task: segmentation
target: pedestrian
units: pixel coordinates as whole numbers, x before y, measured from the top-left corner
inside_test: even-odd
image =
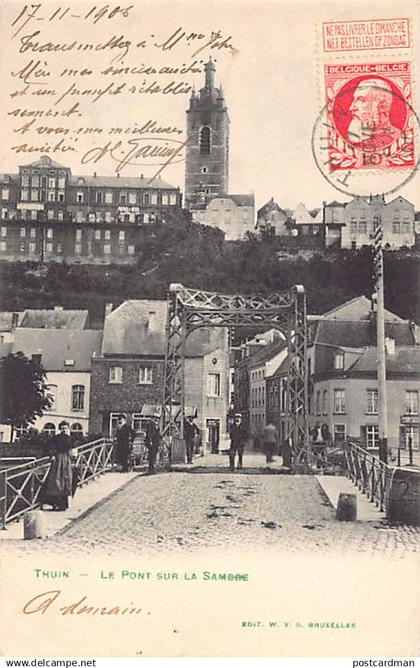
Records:
[[[243,422],[241,413],[236,413],[235,416],[234,421],[230,429],[230,448],[229,452],[230,466],[230,470],[234,472],[235,466],[235,458],[237,452],[238,454],[238,469],[242,469],[243,463],[243,456],[247,435],[247,431],[244,423]]]
[[[161,437],[159,425],[159,413],[155,413],[147,424],[145,442],[146,447],[148,450],[148,470],[149,474],[155,473],[155,466],[157,454],[161,443]]]
[[[134,432],[131,427],[127,423],[127,419],[125,414],[120,414],[118,421],[118,425],[115,436],[116,440],[116,460],[121,466],[121,472],[127,472],[129,471],[132,448],[134,437]]]
[[[39,498],[41,505],[46,504],[51,505],[53,510],[60,511],[66,510],[69,506],[68,497],[72,495],[72,459],[71,454],[72,446],[70,434],[69,423],[65,421],[61,421],[59,425],[59,434],[54,437],[52,441],[53,453],[51,459],[51,465],[46,479],[42,487]]]
[[[198,428],[194,423],[193,416],[187,416],[184,420],[184,436],[186,445],[187,463],[192,465],[193,461],[193,458],[195,442],[195,437],[199,432]]]
[[[266,455],[266,464],[270,463],[274,461],[274,454],[277,450],[279,444],[279,440],[278,433],[276,428],[273,424],[269,422],[264,428],[262,436],[263,450]]]

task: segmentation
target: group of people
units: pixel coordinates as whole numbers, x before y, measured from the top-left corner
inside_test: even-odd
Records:
[[[243,467],[243,457],[244,451],[248,437],[248,432],[241,413],[236,413],[232,424],[229,431],[230,439],[230,448],[229,452],[230,468],[231,472],[235,470],[235,461],[237,456],[237,469],[241,470]],[[273,424],[269,423],[264,427],[262,435],[263,450],[266,456],[266,464],[274,462],[274,454],[278,451],[279,439],[277,429]]]
[[[121,466],[121,472],[128,472],[131,467],[131,463],[135,433],[133,429],[127,424],[127,418],[125,414],[119,416],[117,429],[115,436],[115,448],[114,461]],[[155,473],[155,465],[161,441],[161,437],[159,423],[159,414],[155,413],[148,422],[146,429],[145,443],[148,453],[148,472],[151,474]]]

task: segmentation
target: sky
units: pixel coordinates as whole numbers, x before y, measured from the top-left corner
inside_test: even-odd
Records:
[[[63,77],[58,76],[64,67],[91,67],[96,75],[64,79],[69,84],[90,89],[112,80],[116,86],[125,80],[126,87],[152,81],[155,77],[148,75],[106,77],[96,74],[108,65],[114,53],[18,52],[22,37],[40,29],[39,41],[66,42],[77,39],[81,42],[103,41],[114,35],[123,35],[134,43],[145,39],[148,46],[130,51],[118,66],[139,66],[143,63],[157,67],[195,64],[199,71],[210,54],[216,63],[216,86],[222,83],[230,117],[230,167],[229,192],[234,193],[255,192],[257,208],[273,196],[282,207],[294,208],[301,200],[310,208],[320,207],[323,200],[345,200],[344,196],[327,183],[316,167],[311,150],[311,130],[324,103],[322,77],[323,63],[332,61],[332,56],[323,54],[319,34],[321,21],[331,20],[411,17],[417,35],[420,21],[417,3],[407,0],[397,3],[384,0],[372,2],[300,2],[239,0],[222,2],[211,0],[134,2],[129,17],[101,18],[95,26],[88,20],[48,18],[64,3],[47,2],[42,4],[43,20],[32,19],[15,38],[11,38],[24,19],[11,27],[25,3],[5,0],[0,26],[6,47],[0,62],[1,89],[0,102],[3,141],[0,150],[0,171],[10,172],[40,156],[41,152],[20,156],[10,148],[26,141],[39,145],[46,137],[37,135],[32,128],[24,136],[16,132],[18,121],[9,113],[18,109],[64,109],[79,100],[83,118],[48,120],[48,124],[76,128],[81,123],[91,126],[133,126],[155,118],[159,125],[176,127],[183,132],[176,138],[185,141],[185,116],[189,95],[134,94],[108,95],[93,104],[88,97],[68,95],[65,102],[55,105],[57,98],[27,95],[10,99],[10,93],[23,87],[16,74],[32,60],[52,73],[45,79],[49,86],[64,90]],[[70,166],[74,174],[113,174],[115,165],[107,155],[95,165],[81,162],[87,150],[104,144],[103,137],[78,136],[76,152],[50,155],[53,159]],[[234,48],[204,49],[196,56],[190,55],[208,41],[188,42],[184,39],[167,51],[153,47],[178,30],[182,32],[208,35],[218,29]],[[418,40],[414,47],[399,54],[395,49],[385,53],[368,52],[333,55],[340,63],[396,59],[410,59],[418,70],[420,62]],[[165,180],[184,189],[184,165],[182,161],[165,168],[161,175]],[[420,208],[420,181],[417,175],[398,192]],[[153,166],[141,165],[125,167],[124,175],[152,175],[157,170]],[[176,79],[199,89],[203,84],[204,73],[198,72]],[[87,13],[93,4],[71,2],[72,11],[81,15]]]

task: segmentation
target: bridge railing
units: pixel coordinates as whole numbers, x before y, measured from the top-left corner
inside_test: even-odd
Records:
[[[14,520],[18,520],[25,512],[36,509],[40,505],[39,497],[42,486],[46,479],[51,465],[51,459],[47,456],[4,468],[0,470],[0,528],[6,529],[6,524]],[[75,467],[77,474],[77,486],[81,486],[102,474],[112,467],[113,442],[103,438],[83,445],[78,448],[75,463]]]
[[[392,469],[378,458],[356,444],[351,442],[344,443],[344,451],[347,470],[347,474],[350,478],[367,497],[370,500],[375,503],[379,510],[384,511],[386,507],[387,498],[389,493],[392,475],[391,474]]]

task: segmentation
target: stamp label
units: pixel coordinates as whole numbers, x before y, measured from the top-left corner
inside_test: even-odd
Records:
[[[394,49],[411,48],[410,21],[407,17],[406,18],[357,20],[324,22],[322,25],[323,47],[324,52],[337,52]]]

